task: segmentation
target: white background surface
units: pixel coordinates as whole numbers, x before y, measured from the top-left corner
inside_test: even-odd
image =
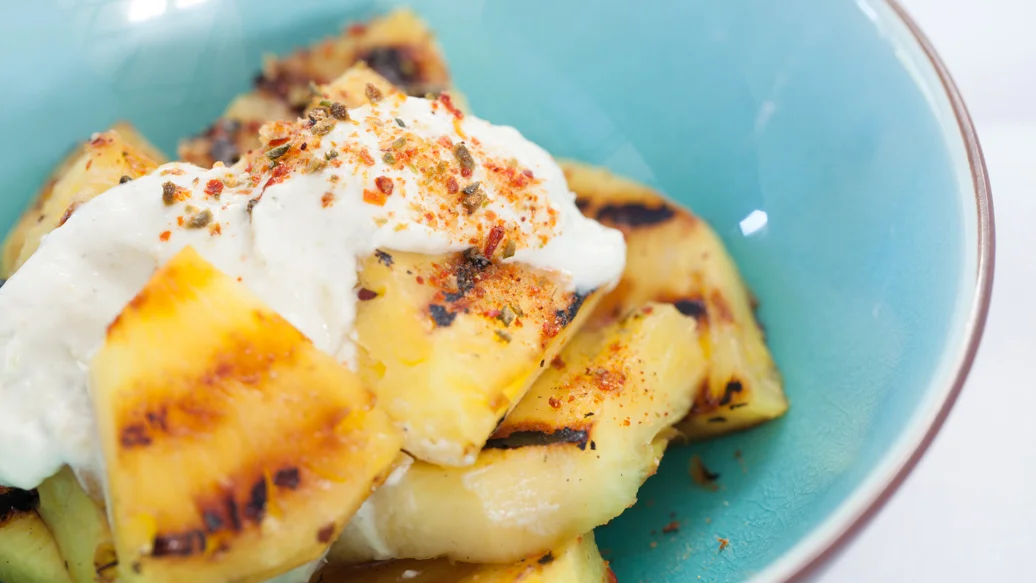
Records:
[[[993,299],[985,336],[969,380],[949,419],[926,456],[891,501],[854,542],[818,578],[821,583],[928,582],[1036,582],[1036,573],[1029,566],[1036,554],[1036,418],[1036,382],[1026,374],[1036,367],[1036,260],[1036,231],[1031,224],[1036,216],[1036,27],[1036,0],[900,0],[925,31],[953,74],[975,119],[991,178],[995,212],[997,253]]]

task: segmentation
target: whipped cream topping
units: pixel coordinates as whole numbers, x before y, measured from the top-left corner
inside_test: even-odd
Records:
[[[453,109],[448,96],[435,101],[392,94],[357,109],[319,109],[308,121],[268,123],[261,132],[264,146],[230,169],[220,166],[207,170],[183,163],[166,164],[151,174],[117,186],[78,208],[65,224],[46,237],[37,252],[0,289],[0,484],[31,489],[66,463],[81,472],[98,472],[101,463],[87,381],[90,358],[104,341],[106,328],[165,261],[189,244],[222,271],[238,279],[311,339],[318,348],[354,366],[353,323],[355,316],[358,259],[379,250],[438,254],[476,247],[495,261],[519,262],[568,274],[574,289],[584,290],[615,285],[624,268],[625,246],[621,234],[582,216],[561,171],[549,154],[508,127],[496,126]]]

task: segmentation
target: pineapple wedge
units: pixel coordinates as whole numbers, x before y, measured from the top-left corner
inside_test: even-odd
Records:
[[[295,119],[309,104],[313,95],[311,84],[326,84],[339,77],[352,65],[363,61],[389,83],[399,87],[410,95],[437,94],[450,87],[449,73],[433,34],[422,20],[408,9],[399,9],[363,24],[354,24],[337,37],[329,38],[280,59],[267,58],[253,91],[236,98],[221,118],[200,135],[180,142],[179,153],[181,159],[208,168],[217,160],[231,165],[247,152],[259,146],[258,129],[264,122]]]
[[[92,499],[83,489],[71,469],[66,466],[58,473],[44,481],[38,488],[40,501],[38,512],[53,535],[74,583],[114,583],[117,578],[117,560],[114,543],[103,504]]]
[[[162,268],[108,328],[106,341],[91,363],[91,389],[106,467],[108,507],[113,522],[120,581],[259,582],[318,558],[394,461],[401,444],[400,436],[353,374],[316,348],[294,328],[235,281],[217,270],[187,247]]]
[[[401,89],[394,85],[364,62],[357,62],[336,79],[328,84],[319,86],[306,109],[306,113],[328,101],[341,103],[350,108],[360,107],[370,102],[367,93],[370,85],[386,96]],[[454,89],[449,89],[449,93],[453,106],[466,113],[470,113],[466,98]]]
[[[11,489],[0,486],[0,581],[7,583],[72,583],[54,540],[46,526],[35,511],[38,500],[35,492]]]
[[[562,162],[563,170],[583,212],[606,225],[622,230],[627,242],[626,270],[620,283],[602,302],[594,316],[597,322],[606,322],[647,301],[671,302],[682,312],[699,319],[701,342],[709,363],[708,379],[697,394],[691,413],[676,428],[688,438],[703,438],[748,428],[782,415],[788,408],[781,379],[754,314],[753,300],[721,241],[703,220],[670,202],[653,190],[604,170],[575,162]]]
[[[57,167],[31,207],[24,214],[7,236],[0,253],[0,278],[7,279],[35,252],[44,236],[64,223],[77,207],[119,183],[124,176],[135,178],[151,172],[163,161],[159,152],[152,146],[129,124],[118,124],[110,130],[96,135]]]
[[[312,583],[615,583],[614,575],[599,553],[592,532],[578,537],[548,552],[509,565],[477,565],[451,562],[445,559],[421,561],[413,560],[402,560],[354,566],[330,566],[319,572],[312,578]]]
[[[474,563],[508,563],[537,555],[614,518],[635,502],[638,487],[655,471],[668,442],[671,423],[690,411],[694,388],[704,379],[706,365],[697,339],[696,322],[666,304],[651,304],[598,331],[580,331],[537,381],[515,410],[503,421],[472,468],[446,468],[417,462],[399,479],[376,490],[333,547],[328,561],[344,564],[392,558],[445,558]]]
[[[566,292],[560,276],[518,264],[490,263],[482,256],[469,253],[438,257],[406,253],[380,251],[363,262],[360,271],[360,300],[357,307],[356,330],[361,376],[366,386],[373,387],[380,404],[405,430],[405,450],[420,459],[443,465],[459,466],[472,464],[488,437],[592,311],[603,293],[595,292],[583,295]]]

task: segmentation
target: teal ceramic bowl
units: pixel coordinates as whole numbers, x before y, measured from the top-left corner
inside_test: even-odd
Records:
[[[515,126],[556,154],[602,164],[659,188],[708,219],[722,235],[761,303],[761,316],[793,406],[785,418],[753,431],[669,451],[659,473],[643,487],[638,505],[599,531],[599,541],[622,582],[783,580],[800,576],[823,560],[880,506],[921,455],[959,392],[981,334],[992,279],[993,237],[991,202],[978,144],[960,98],[930,48],[897,7],[880,0],[688,0],[677,2],[415,0],[412,4],[439,33],[459,85],[481,117]],[[125,117],[170,153],[178,139],[213,120],[232,96],[248,87],[264,51],[284,51],[334,32],[347,20],[387,10],[394,2],[291,0],[42,0],[5,7],[2,82],[6,105],[0,113],[5,184],[0,202],[0,228],[9,228],[50,169],[74,142]],[[686,469],[693,453],[721,476],[717,493],[696,487]],[[664,535],[660,528],[675,519],[680,531]]]

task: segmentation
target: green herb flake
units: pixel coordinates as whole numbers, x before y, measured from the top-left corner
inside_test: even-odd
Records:
[[[469,171],[473,169],[475,164],[474,160],[470,152],[464,144],[460,142],[454,149],[454,154],[456,159],[463,169]]]
[[[289,143],[274,148],[266,152],[266,156],[271,160],[275,160],[281,157],[287,153],[291,149],[291,144]]]
[[[473,213],[480,208],[483,203],[487,200],[487,197],[482,190],[477,190],[470,194],[466,194],[462,200],[462,204],[469,214]]]
[[[186,223],[187,228],[198,229],[205,227],[212,221],[213,216],[210,210],[207,209],[193,216]]]
[[[497,318],[501,321],[504,325],[509,327],[516,317],[514,310],[509,306],[505,306],[500,312]]]
[[[516,251],[516,245],[514,241],[509,238],[504,244],[502,252],[502,258],[505,259],[513,257]]]

